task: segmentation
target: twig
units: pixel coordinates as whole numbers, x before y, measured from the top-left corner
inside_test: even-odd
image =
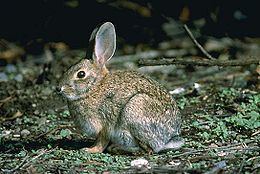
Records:
[[[245,157],[243,157],[243,160],[241,164],[239,169],[238,174],[241,174],[244,166],[245,164]]]
[[[75,126],[67,125],[60,125],[57,127],[55,127],[46,132],[43,133],[34,137],[31,137],[35,140],[39,140],[38,139],[43,137],[49,134],[51,134],[56,131],[64,128],[72,128]]]
[[[259,130],[255,132],[250,136],[254,136],[260,133],[260,130]]]
[[[173,156],[171,156],[171,158],[175,158],[183,156],[197,154],[197,153],[206,152],[212,150],[224,151],[231,150],[260,150],[260,148],[256,146],[250,147],[237,147],[235,146],[240,146],[245,144],[248,143],[252,143],[256,141],[252,140],[248,140],[248,141],[240,143],[233,144],[225,146],[210,148],[201,149],[197,150],[193,150],[186,152],[177,154]]]
[[[209,60],[205,59],[203,60],[199,60],[191,58],[184,58],[168,59],[162,58],[164,59],[156,60],[150,60],[140,59],[138,63],[140,67],[141,66],[149,66],[168,65],[176,64],[183,65],[188,65],[207,66],[244,66],[252,64],[258,64],[260,63],[260,59],[258,58],[239,59],[237,60]]]
[[[193,35],[187,26],[188,25],[184,25],[184,29],[188,34],[190,38],[196,46],[205,56],[206,57],[200,57],[196,56],[192,57],[172,58],[152,59],[149,58],[161,57],[165,57],[162,53],[154,52],[156,53],[151,56],[140,56],[139,55],[138,65],[141,66],[148,66],[167,65],[177,64],[180,65],[184,65],[205,66],[245,66],[253,64],[259,64],[260,62],[260,58],[251,58],[239,59],[233,60],[235,59],[229,60],[219,60],[211,56],[198,42],[194,37]],[[129,55],[127,56],[131,58],[135,57],[134,58],[138,57],[138,56],[134,55]],[[171,57],[179,57],[177,56],[168,56]],[[123,59],[121,60],[125,60],[127,59]]]
[[[0,100],[0,103],[5,103],[11,100],[11,98],[12,100],[14,96],[9,96],[5,98]]]
[[[171,157],[171,158],[175,158],[183,156],[198,154],[198,153],[205,152],[212,150],[219,150],[220,152],[220,149],[216,148],[207,148],[205,149],[197,150],[186,152],[172,156]],[[250,150],[260,150],[260,148],[256,146],[252,147],[249,147],[245,148],[241,147],[237,147],[221,149],[222,151],[235,150],[241,150],[245,151]]]
[[[21,168],[25,165],[27,160],[30,156],[27,154],[25,158],[23,159],[21,163],[14,168],[12,169],[1,169],[2,172],[7,173],[13,173]]]
[[[49,153],[55,150],[56,150],[56,146],[55,148],[48,151],[47,149],[42,150],[42,152],[41,152],[30,160],[30,162],[34,161],[35,160],[41,156],[47,153]]]
[[[13,120],[22,116],[23,116],[23,112],[22,114],[19,110],[17,112],[13,114],[14,115],[10,117],[0,118],[0,124],[6,121],[8,121]]]
[[[214,58],[201,46],[195,38],[190,30],[186,24],[183,25],[185,26],[183,26],[185,30],[188,34],[193,43],[197,46],[200,51],[201,51],[208,59],[213,60],[217,58]]]
[[[260,158],[260,156],[255,156],[251,158],[250,158],[245,162],[247,162]]]
[[[201,169],[197,169],[187,168],[189,169],[181,168],[175,168],[171,166],[151,166],[151,168],[144,168],[138,169],[130,167],[127,167],[123,169],[127,172],[125,173],[203,173],[199,170]]]
[[[23,168],[25,167],[35,160],[45,154],[48,154],[56,150],[58,147],[56,147],[54,148],[49,150],[45,149],[37,155],[31,159],[20,168]]]
[[[41,156],[45,154],[50,153],[57,149],[57,147],[54,148],[50,150],[47,150],[45,149],[37,155],[36,156],[29,160],[27,159],[31,156],[28,155],[28,153],[21,163],[14,168],[12,169],[1,169],[2,172],[7,173],[13,173],[18,170],[25,167],[25,166],[29,164],[33,161],[40,157]]]
[[[9,96],[9,97],[4,98],[6,99],[1,99],[0,102],[0,108],[4,103],[8,102],[13,99],[13,96]]]
[[[135,54],[123,55],[114,56],[109,62],[112,64],[117,63],[131,62],[136,61],[140,59],[152,59],[160,57],[182,57],[186,55],[187,55],[189,50],[185,49],[168,49],[166,50],[152,50],[139,52]]]

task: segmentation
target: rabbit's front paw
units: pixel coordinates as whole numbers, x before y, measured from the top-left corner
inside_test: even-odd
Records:
[[[107,135],[107,133],[106,129],[103,129],[98,135],[98,137],[93,146],[89,148],[88,147],[82,148],[86,151],[90,153],[102,153],[104,151],[108,144],[110,140],[109,139]]]
[[[94,146],[95,147],[88,148],[87,147],[82,149],[85,151],[91,153],[102,153],[103,151],[103,147],[98,146]]]

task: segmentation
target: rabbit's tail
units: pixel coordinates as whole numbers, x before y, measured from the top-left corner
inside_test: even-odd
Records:
[[[178,149],[183,145],[184,145],[184,140],[180,137],[173,137],[169,142],[162,147],[159,148],[155,150],[155,151],[159,153],[161,152],[165,152]]]

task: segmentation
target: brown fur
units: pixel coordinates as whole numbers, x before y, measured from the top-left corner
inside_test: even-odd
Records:
[[[61,92],[68,100],[69,109],[77,126],[90,138],[96,139],[95,145],[91,148],[85,148],[90,152],[102,152],[106,149],[108,144],[112,144],[109,149],[113,152],[113,146],[122,151],[135,153],[144,150],[157,152],[169,149],[174,149],[180,147],[183,142],[181,141],[174,142],[180,133],[180,127],[181,121],[179,111],[175,102],[165,89],[158,83],[149,77],[134,71],[118,71],[109,73],[104,64],[99,64],[98,61],[83,59],[73,66],[65,73],[63,78],[60,83]],[[83,79],[77,78],[77,73],[83,70],[87,75]]]

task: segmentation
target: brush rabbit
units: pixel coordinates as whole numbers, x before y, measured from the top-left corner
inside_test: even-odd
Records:
[[[121,71],[109,72],[105,65],[112,57],[116,48],[116,35],[114,26],[111,22],[107,22],[94,30],[90,38],[90,54],[68,69],[61,79],[57,89],[67,100],[69,109],[77,127],[90,138],[96,140],[93,146],[85,149],[89,152],[93,153],[102,152],[107,149],[113,152],[140,153],[138,152],[153,152],[157,153],[162,151],[180,148],[184,141],[179,137],[181,121],[179,111],[175,102],[165,89],[157,82],[146,76],[134,71]]]

